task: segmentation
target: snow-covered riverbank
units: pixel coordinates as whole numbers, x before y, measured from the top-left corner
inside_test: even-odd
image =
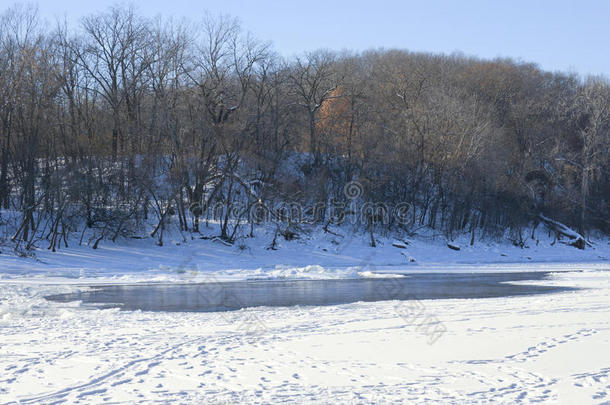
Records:
[[[58,282],[202,282],[213,276],[215,280],[239,280],[247,278],[348,278],[368,276],[375,272],[391,273],[398,270],[411,272],[444,271],[507,271],[552,270],[555,263],[571,263],[574,269],[603,267],[610,257],[610,245],[607,238],[593,240],[592,245],[583,250],[557,242],[542,230],[537,233],[536,240],[528,239],[524,248],[516,247],[506,239],[478,241],[470,247],[470,235],[463,235],[450,242],[461,250],[449,249],[446,239],[429,231],[413,237],[377,236],[375,249],[370,246],[368,235],[341,229],[326,233],[319,229],[301,234],[299,239],[287,241],[280,237],[275,250],[268,249],[274,236],[271,229],[257,231],[255,238],[241,238],[233,245],[227,245],[221,241],[177,234],[167,238],[163,247],[156,246],[152,239],[133,240],[119,239],[116,243],[104,242],[95,250],[85,245],[79,246],[77,240],[72,240],[69,248],[63,248],[54,253],[42,248],[34,250],[35,258],[17,257],[6,248],[0,248],[0,279],[44,278]]]

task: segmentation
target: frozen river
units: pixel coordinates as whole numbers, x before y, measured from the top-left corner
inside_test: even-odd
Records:
[[[338,403],[353,404],[376,403],[606,403],[610,397],[610,369],[607,356],[610,339],[610,273],[584,265],[554,264],[548,268],[583,271],[529,272],[531,264],[522,264],[522,271],[446,274],[430,272],[383,280],[378,274],[362,279],[314,281],[294,280],[257,280],[196,284],[111,285],[112,280],[103,286],[85,280],[59,283],[53,278],[3,280],[0,284],[0,403],[261,403]],[[153,311],[120,310],[116,307],[157,309]],[[84,304],[73,299],[103,304]],[[54,295],[57,302],[42,298]],[[340,305],[322,305],[358,300]],[[250,308],[230,312],[243,305]]]

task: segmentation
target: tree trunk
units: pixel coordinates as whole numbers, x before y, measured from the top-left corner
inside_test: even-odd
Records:
[[[585,233],[586,223],[586,208],[588,189],[588,170],[586,166],[582,170],[581,189],[580,204],[579,227],[578,232],[584,237]]]

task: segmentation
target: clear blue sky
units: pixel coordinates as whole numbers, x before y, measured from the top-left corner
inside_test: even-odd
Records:
[[[418,0],[372,0],[366,1],[348,0],[214,0],[134,0],[133,2],[142,14],[152,16],[159,14],[198,19],[207,10],[213,13],[224,13],[240,18],[243,27],[261,39],[270,40],[280,53],[287,56],[319,48],[361,50],[382,47],[448,53],[456,51],[485,58],[504,56],[535,63],[548,70],[574,71],[583,74],[603,74],[610,77],[610,0],[487,0]],[[37,2],[42,16],[49,20],[66,15],[70,21],[77,22],[80,17],[119,3],[105,0],[42,0]],[[11,5],[11,0],[0,0],[2,4]]]

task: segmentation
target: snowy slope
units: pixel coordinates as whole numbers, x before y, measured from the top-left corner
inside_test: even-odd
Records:
[[[0,279],[53,277],[57,282],[82,281],[127,282],[148,281],[202,281],[211,275],[218,279],[227,280],[250,278],[342,278],[370,276],[372,272],[471,271],[509,270],[520,263],[529,263],[525,270],[551,269],[554,263],[573,263],[572,268],[604,268],[610,255],[610,243],[604,239],[595,240],[592,246],[582,250],[559,243],[552,244],[553,240],[542,234],[538,241],[529,240],[526,248],[519,248],[506,241],[477,241],[473,247],[469,245],[470,236],[466,235],[453,241],[462,249],[457,251],[447,247],[447,242],[443,237],[424,235],[407,238],[377,236],[377,248],[369,247],[368,235],[347,230],[336,230],[337,235],[314,229],[301,235],[300,239],[289,241],[280,239],[276,250],[268,249],[273,238],[272,230],[258,229],[255,238],[241,238],[232,247],[216,240],[193,238],[187,235],[174,234],[166,237],[164,247],[157,246],[151,238],[139,240],[119,240],[115,243],[104,241],[96,251],[87,246],[78,246],[78,241],[71,241],[70,246],[53,253],[43,248],[36,249],[34,258],[17,257],[6,249],[0,256]]]

